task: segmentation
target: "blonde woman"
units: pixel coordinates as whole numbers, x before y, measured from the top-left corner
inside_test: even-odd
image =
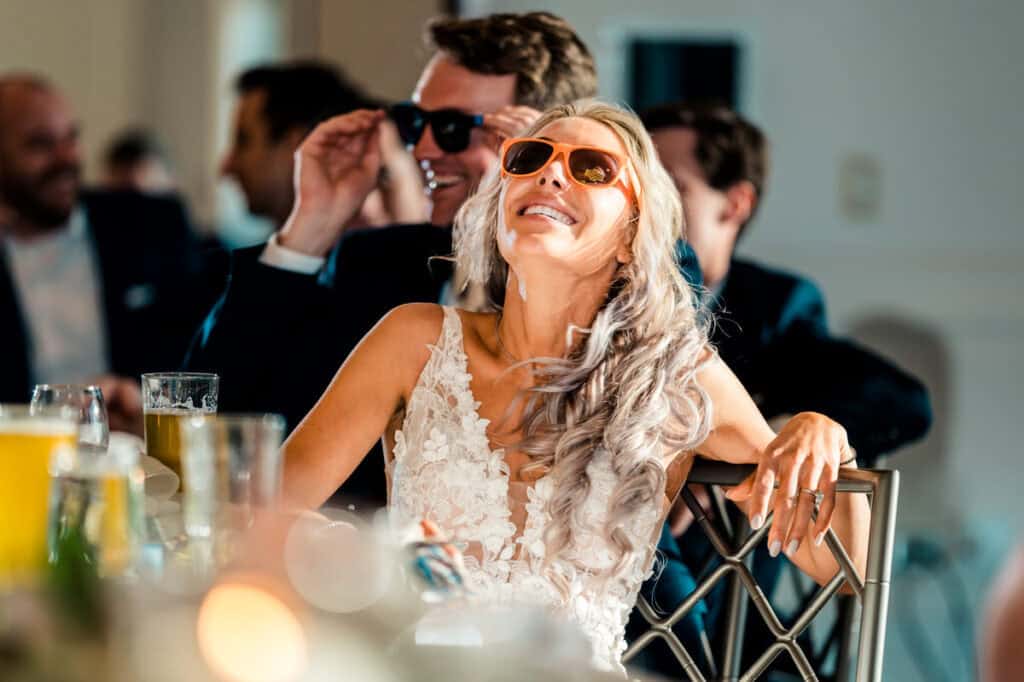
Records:
[[[767,540],[773,555],[783,551],[810,577],[825,583],[838,568],[820,540],[830,522],[862,570],[865,562],[868,510],[864,500],[835,494],[835,480],[850,451],[842,427],[820,414],[800,413],[774,434],[738,381],[711,349],[673,255],[682,231],[681,203],[640,122],[631,114],[606,104],[589,102],[548,110],[524,135],[504,142],[499,166],[487,176],[456,218],[456,267],[487,290],[492,312],[474,313],[427,304],[401,306],[383,318],[351,354],[323,396],[286,443],[284,491],[292,501],[312,507],[321,504],[346,479],[378,438],[384,437],[391,509],[400,519],[432,521],[446,537],[465,546],[466,577],[475,599],[540,604],[577,623],[591,641],[595,666],[620,670],[624,627],[642,581],[652,569],[654,546],[666,512],[688,473],[694,453],[725,461],[758,463],[757,473],[730,493],[759,528],[771,509],[777,515]],[[361,128],[349,118],[342,131],[325,124],[303,146],[342,148],[374,126],[378,119],[368,112]],[[323,176],[340,178],[361,162],[357,154],[338,153]],[[811,514],[816,497],[823,499],[816,523]]]

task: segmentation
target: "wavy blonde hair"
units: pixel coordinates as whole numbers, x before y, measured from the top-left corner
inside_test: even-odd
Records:
[[[537,358],[541,380],[529,393],[522,420],[523,440],[517,445],[532,458],[523,470],[555,474],[556,486],[548,507],[552,518],[546,538],[548,561],[571,546],[581,523],[580,508],[592,485],[586,471],[596,447],[606,449],[619,482],[611,498],[605,538],[618,554],[612,575],[618,575],[653,550],[652,542],[637,548],[629,530],[631,522],[652,505],[660,507],[666,484],[665,453],[692,450],[708,436],[711,409],[708,396],[695,379],[708,347],[706,324],[698,313],[694,292],[681,275],[675,247],[683,232],[683,213],[678,191],[659,161],[649,136],[636,116],[610,104],[586,100],[547,110],[524,135],[533,136],[555,120],[572,117],[587,118],[607,126],[622,140],[639,185],[635,207],[625,226],[633,258],[618,267],[607,296],[589,329],[577,330],[579,340],[563,358]],[[510,269],[499,252],[497,231],[506,182],[495,167],[459,211],[455,220],[456,270],[467,280],[485,285],[491,310],[501,311]]]

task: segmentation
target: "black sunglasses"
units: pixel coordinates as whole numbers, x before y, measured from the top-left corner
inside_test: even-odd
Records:
[[[418,144],[427,125],[431,126],[433,136],[439,148],[448,153],[456,153],[466,150],[470,143],[470,134],[472,129],[483,125],[483,116],[468,114],[455,109],[442,109],[434,111],[426,111],[409,101],[393,105],[389,109],[389,116],[395,123],[403,143],[410,146]]]

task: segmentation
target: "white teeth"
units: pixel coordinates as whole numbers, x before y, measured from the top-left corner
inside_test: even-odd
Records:
[[[530,205],[523,211],[523,215],[543,215],[568,225],[572,225],[575,221],[571,217],[551,207],[542,205]]]
[[[457,184],[462,181],[462,176],[441,176],[435,175],[430,178],[429,185],[430,189],[442,189]]]

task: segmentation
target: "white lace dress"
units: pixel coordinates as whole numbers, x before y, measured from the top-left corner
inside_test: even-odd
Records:
[[[593,665],[605,670],[622,670],[621,655],[625,649],[624,628],[641,584],[652,568],[655,533],[660,527],[660,508],[634,520],[629,529],[637,546],[650,546],[652,550],[635,559],[623,578],[606,580],[614,557],[601,532],[617,478],[604,451],[596,451],[587,471],[592,485],[582,508],[584,524],[566,558],[542,566],[545,550],[542,533],[551,519],[545,506],[556,483],[549,474],[532,484],[510,482],[503,450],[492,450],[486,434],[487,421],[478,415],[478,404],[471,391],[460,318],[454,309],[445,307],[442,333],[412,392],[401,429],[396,432],[392,459],[388,464],[390,478],[389,509],[399,523],[430,519],[450,540],[464,548],[467,586],[475,599],[491,604],[537,604],[576,623],[591,641]],[[559,578],[570,587],[568,599],[564,597],[552,578]]]

